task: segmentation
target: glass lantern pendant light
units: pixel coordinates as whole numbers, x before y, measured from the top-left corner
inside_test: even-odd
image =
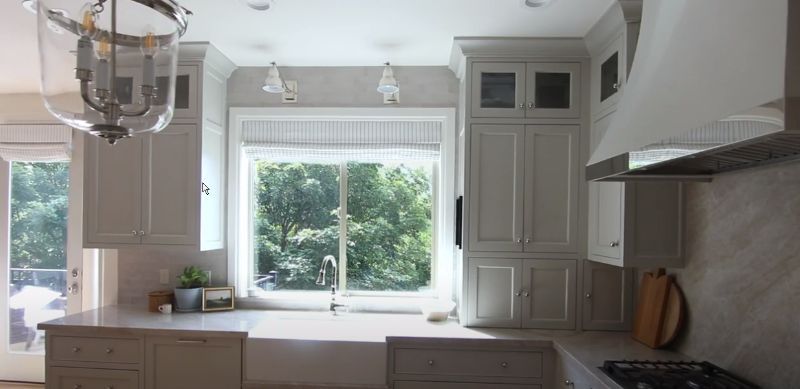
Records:
[[[37,0],[39,53],[41,65],[41,90],[47,109],[63,123],[106,139],[109,143],[141,133],[161,131],[170,121],[174,110],[174,90],[179,38],[186,32],[188,11],[172,0],[97,0],[93,3],[87,3],[83,0]],[[77,15],[73,20],[69,15]]]

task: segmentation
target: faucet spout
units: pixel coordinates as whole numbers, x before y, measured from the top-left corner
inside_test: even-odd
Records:
[[[316,285],[322,286],[326,285],[326,270],[329,263],[332,267],[333,271],[331,285],[331,300],[329,310],[335,313],[337,307],[344,307],[345,305],[336,303],[336,293],[338,285],[337,263],[335,257],[331,255],[326,255],[323,259],[316,282]]]

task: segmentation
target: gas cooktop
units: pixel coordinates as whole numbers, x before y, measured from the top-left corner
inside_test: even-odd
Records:
[[[759,389],[759,387],[732,374],[708,362],[638,361],[623,361],[606,361],[600,369],[621,386],[625,389]]]

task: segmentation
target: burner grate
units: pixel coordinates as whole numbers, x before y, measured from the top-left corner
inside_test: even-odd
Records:
[[[708,362],[681,361],[619,360],[606,361],[600,369],[625,389],[759,389],[759,387],[724,370]]]

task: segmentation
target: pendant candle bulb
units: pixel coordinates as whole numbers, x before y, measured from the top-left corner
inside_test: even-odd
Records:
[[[42,79],[42,93],[47,109],[57,118],[71,127],[88,132],[105,139],[110,143],[141,133],[161,131],[170,121],[174,111],[174,91],[177,62],[178,40],[187,28],[187,11],[172,0],[98,0],[94,3],[85,3],[78,0],[37,0],[37,18]],[[64,82],[57,77],[69,57],[75,65],[75,89],[65,89]],[[61,33],[56,35],[48,25],[59,27]],[[138,30],[134,27],[142,20],[150,24],[141,23]],[[135,19],[125,17],[132,14],[138,15]],[[70,14],[77,15],[75,20],[69,18]],[[157,76],[161,87],[156,89]],[[72,54],[77,46],[77,56]],[[132,35],[130,31],[142,31]],[[162,78],[168,80],[163,85]]]

